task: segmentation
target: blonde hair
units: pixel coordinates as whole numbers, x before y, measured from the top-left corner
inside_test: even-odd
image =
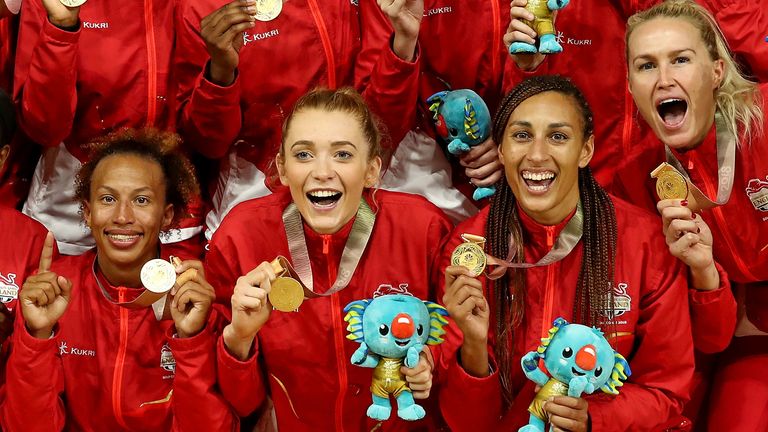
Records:
[[[669,0],[635,14],[628,19],[625,41],[627,62],[629,59],[629,40],[633,32],[642,24],[657,18],[677,18],[684,19],[693,25],[698,30],[712,60],[722,60],[724,65],[723,77],[715,96],[717,109],[725,119],[730,131],[738,137],[739,128],[743,133],[742,138],[749,143],[753,137],[763,135],[763,100],[757,84],[745,78],[731,54],[727,43],[713,16],[704,8],[691,0]]]

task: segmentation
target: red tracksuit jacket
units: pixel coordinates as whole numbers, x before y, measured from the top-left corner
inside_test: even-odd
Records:
[[[440,240],[449,231],[449,224],[441,211],[420,197],[380,190],[367,199],[377,216],[371,238],[347,288],[328,297],[305,300],[298,312],[284,313],[273,309],[268,321],[258,334],[255,355],[245,362],[240,362],[227,353],[221,341],[218,347],[219,384],[225,396],[242,416],[251,412],[263,401],[267,393],[273,398],[279,430],[298,431],[350,431],[371,430],[376,423],[366,417],[366,409],[372,402],[370,392],[372,370],[351,365],[350,358],[359,345],[346,339],[343,308],[351,301],[370,298],[382,283],[396,287],[406,283],[411,293],[421,299],[434,299],[429,277]],[[213,238],[206,259],[206,275],[217,290],[219,300],[228,304],[237,278],[245,274],[264,261],[270,261],[279,255],[290,257],[281,214],[292,199],[284,188],[271,196],[242,203],[231,212]],[[310,258],[315,290],[320,293],[326,291],[336,279],[340,257],[353,223],[351,222],[335,235],[318,235],[305,225],[304,232]],[[421,401],[428,411],[427,419],[415,422],[395,421],[396,413],[384,425],[382,430],[434,427],[439,414],[433,397],[432,403]]]
[[[686,398],[694,364],[685,272],[680,262],[667,253],[658,218],[621,200],[614,199],[618,233],[614,295],[616,299],[630,302],[628,308],[615,301],[613,311],[616,337],[607,336],[612,346],[628,359],[632,374],[616,397],[603,394],[587,395],[593,431],[650,431],[681,413]],[[518,360],[528,352],[536,349],[558,315],[571,322],[583,246],[581,241],[572,252],[562,260],[545,267],[537,267],[526,270],[526,301],[523,324],[514,332],[512,387],[518,390],[511,410],[501,413],[501,386],[496,372],[486,378],[475,378],[468,375],[458,363],[454,352],[461,344],[461,332],[454,326],[450,326],[446,343],[437,347],[443,351],[440,367],[440,402],[443,414],[450,427],[457,431],[515,430],[528,422],[528,406],[534,395],[534,383],[525,378]],[[535,262],[546,254],[568,219],[555,226],[541,226],[518,209],[526,241],[525,252],[526,262]],[[450,252],[461,242],[460,233],[484,234],[488,208],[456,227],[444,248],[441,269],[450,264]],[[489,340],[492,346],[495,338],[492,333]]]
[[[214,310],[205,328],[196,336],[184,339],[174,338],[173,321],[157,321],[151,308],[132,310],[115,305],[107,300],[98,285],[93,270],[95,249],[83,255],[64,257],[53,264],[52,271],[70,279],[73,284],[72,298],[51,339],[43,340],[32,337],[23,327],[23,317],[18,313],[11,357],[8,362],[6,387],[7,395],[0,422],[6,431],[117,430],[232,431],[239,421],[215,388],[215,335],[212,331],[218,315]],[[112,297],[129,300],[138,294],[138,290],[122,287],[116,288],[103,281],[104,287]]]
[[[0,300],[12,313],[16,307],[19,292],[26,278],[37,269],[47,231],[42,225],[30,218],[12,209],[0,206],[0,243],[4,245],[0,249]],[[0,402],[1,406],[4,397],[5,365],[9,352],[8,348],[9,344],[0,342]]]
[[[617,170],[621,161],[639,141],[652,137],[654,133],[644,124],[637,124],[638,115],[626,82],[627,75],[624,39],[627,19],[633,14],[657,4],[660,0],[587,0],[570,4],[559,12],[555,24],[556,35],[564,50],[561,54],[547,56],[543,63],[532,73],[521,72],[510,57],[505,68],[505,91],[510,89],[525,77],[531,75],[560,74],[569,77],[584,93],[595,115],[595,154],[590,164],[597,179],[602,185],[610,188],[615,175],[626,175],[624,170]],[[768,26],[768,11],[762,3],[751,0],[700,0],[699,2],[713,12],[732,49],[762,81],[768,79],[768,47],[761,32]]]

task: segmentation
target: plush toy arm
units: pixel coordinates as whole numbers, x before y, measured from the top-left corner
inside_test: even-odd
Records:
[[[413,368],[417,365],[419,360],[419,356],[422,350],[423,346],[418,344],[409,348],[405,357],[404,362],[405,366],[409,368]]]
[[[592,391],[588,391],[587,393],[592,393],[594,390],[594,385],[590,384],[587,380],[585,376],[578,376],[571,379],[568,385],[568,396],[575,397],[581,397],[582,393],[590,386]]]
[[[557,10],[561,9],[565,7],[569,4],[570,0],[548,0],[547,5],[550,10]]]
[[[361,345],[353,354],[351,358],[351,363],[358,366],[370,368],[374,368],[378,365],[379,357],[375,354],[369,352],[366,344],[361,342]]]
[[[447,149],[451,154],[458,155],[470,151],[470,146],[458,139],[453,139],[448,145]]]
[[[545,373],[538,368],[538,363],[539,355],[536,351],[531,351],[521,358],[521,365],[527,378],[539,385],[545,385],[549,379]]]

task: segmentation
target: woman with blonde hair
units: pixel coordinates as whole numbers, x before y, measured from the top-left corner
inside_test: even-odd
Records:
[[[710,430],[765,430],[768,426],[768,417],[760,414],[768,400],[768,384],[764,378],[768,372],[768,210],[768,138],[765,133],[765,101],[768,94],[768,84],[756,84],[744,78],[729,52],[727,44],[712,16],[691,0],[671,0],[639,13],[629,19],[626,37],[629,86],[641,114],[659,140],[642,144],[650,149],[664,147],[667,161],[652,172],[665,187],[656,188],[662,192],[658,206],[670,252],[689,266],[689,282],[705,289],[717,287],[715,260],[728,272],[739,302],[738,317],[734,338],[722,359],[713,388],[709,424]],[[731,331],[718,326],[721,317],[707,317],[713,332]],[[633,176],[646,170],[632,163],[627,169],[634,169]],[[736,399],[731,395],[750,387],[750,392]],[[659,154],[654,165],[665,159]]]

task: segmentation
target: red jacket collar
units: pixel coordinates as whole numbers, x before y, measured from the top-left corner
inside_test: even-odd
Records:
[[[525,244],[526,258],[525,262],[536,262],[552,249],[552,242],[560,233],[575,214],[576,210],[575,207],[564,220],[555,225],[546,225],[540,224],[522,210],[518,204],[517,210],[523,231],[523,236]]]

